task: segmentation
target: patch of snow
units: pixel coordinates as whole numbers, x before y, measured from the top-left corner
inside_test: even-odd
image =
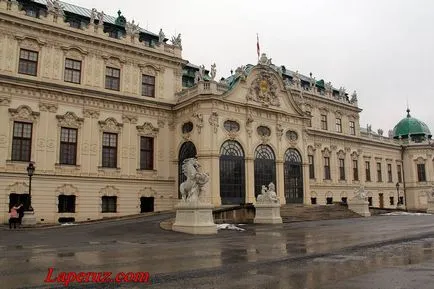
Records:
[[[393,212],[389,213],[381,214],[384,216],[400,216],[404,215],[409,216],[421,216],[430,215],[432,214],[422,213],[418,213],[402,212]]]
[[[78,225],[76,223],[62,223],[61,226],[67,226]]]
[[[226,229],[227,230],[246,231],[244,230],[246,229],[240,228],[232,224],[218,224],[217,227],[218,230]]]

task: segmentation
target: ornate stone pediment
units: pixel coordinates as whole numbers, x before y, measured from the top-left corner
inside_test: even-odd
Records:
[[[18,193],[16,194],[28,193],[28,186],[26,183],[22,182],[15,182],[15,183],[7,187],[6,191],[9,193]]]
[[[9,108],[9,112],[12,119],[15,120],[22,120],[35,121],[39,116],[40,114],[41,113],[32,111],[32,110],[29,106],[25,105],[22,105],[17,108],[18,109]]]
[[[158,133],[159,132],[159,128],[154,127],[151,122],[145,122],[142,126],[138,126],[136,127],[140,135],[147,136],[155,137]]]
[[[253,81],[249,90],[246,97],[248,101],[252,101],[260,103],[264,106],[268,107],[269,106],[275,106],[280,107],[280,101],[277,95],[278,84],[276,82],[274,75],[270,72],[266,70],[261,70],[258,75]]]
[[[75,186],[68,184],[64,184],[64,185],[57,187],[57,189],[55,191],[56,193],[66,195],[76,195],[78,194],[78,190]]]
[[[101,188],[100,192],[99,192],[101,196],[115,196],[119,194],[119,190],[116,187],[112,186],[107,186],[102,189]]]
[[[142,189],[138,193],[140,197],[155,197],[157,196],[157,192],[153,189],[150,187],[146,187]]]
[[[84,120],[85,119],[77,117],[74,112],[67,112],[63,115],[56,115],[56,117],[58,120],[58,121],[59,126],[65,127],[76,128],[80,128]]]
[[[117,122],[116,119],[112,118],[109,118],[104,121],[99,121],[99,124],[102,131],[107,132],[119,133],[120,132],[122,127],[123,127],[123,124]]]

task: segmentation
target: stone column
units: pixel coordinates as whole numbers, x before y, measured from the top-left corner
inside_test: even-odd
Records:
[[[246,162],[245,167],[246,173],[245,171],[246,179],[246,203],[255,203],[255,197],[254,188],[255,190],[254,183],[254,159],[250,157],[246,157],[245,162]]]
[[[276,178],[277,188],[277,192],[276,192],[281,204],[285,204],[286,202],[285,196],[284,193],[284,162],[281,160],[276,160]]]

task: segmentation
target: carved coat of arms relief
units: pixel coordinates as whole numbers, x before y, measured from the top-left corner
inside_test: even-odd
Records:
[[[273,75],[269,72],[265,71],[261,71],[257,77],[252,83],[248,93],[246,97],[248,101],[254,101],[260,103],[264,106],[275,106],[280,107],[280,101],[276,93],[278,86],[274,79]]]

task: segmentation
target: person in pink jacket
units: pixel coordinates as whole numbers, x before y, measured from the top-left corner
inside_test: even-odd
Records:
[[[16,229],[16,224],[19,223],[19,215],[18,210],[24,205],[20,204],[20,205],[17,204],[11,208],[10,211],[9,224],[9,228],[12,229],[12,224],[13,224],[14,229]]]

